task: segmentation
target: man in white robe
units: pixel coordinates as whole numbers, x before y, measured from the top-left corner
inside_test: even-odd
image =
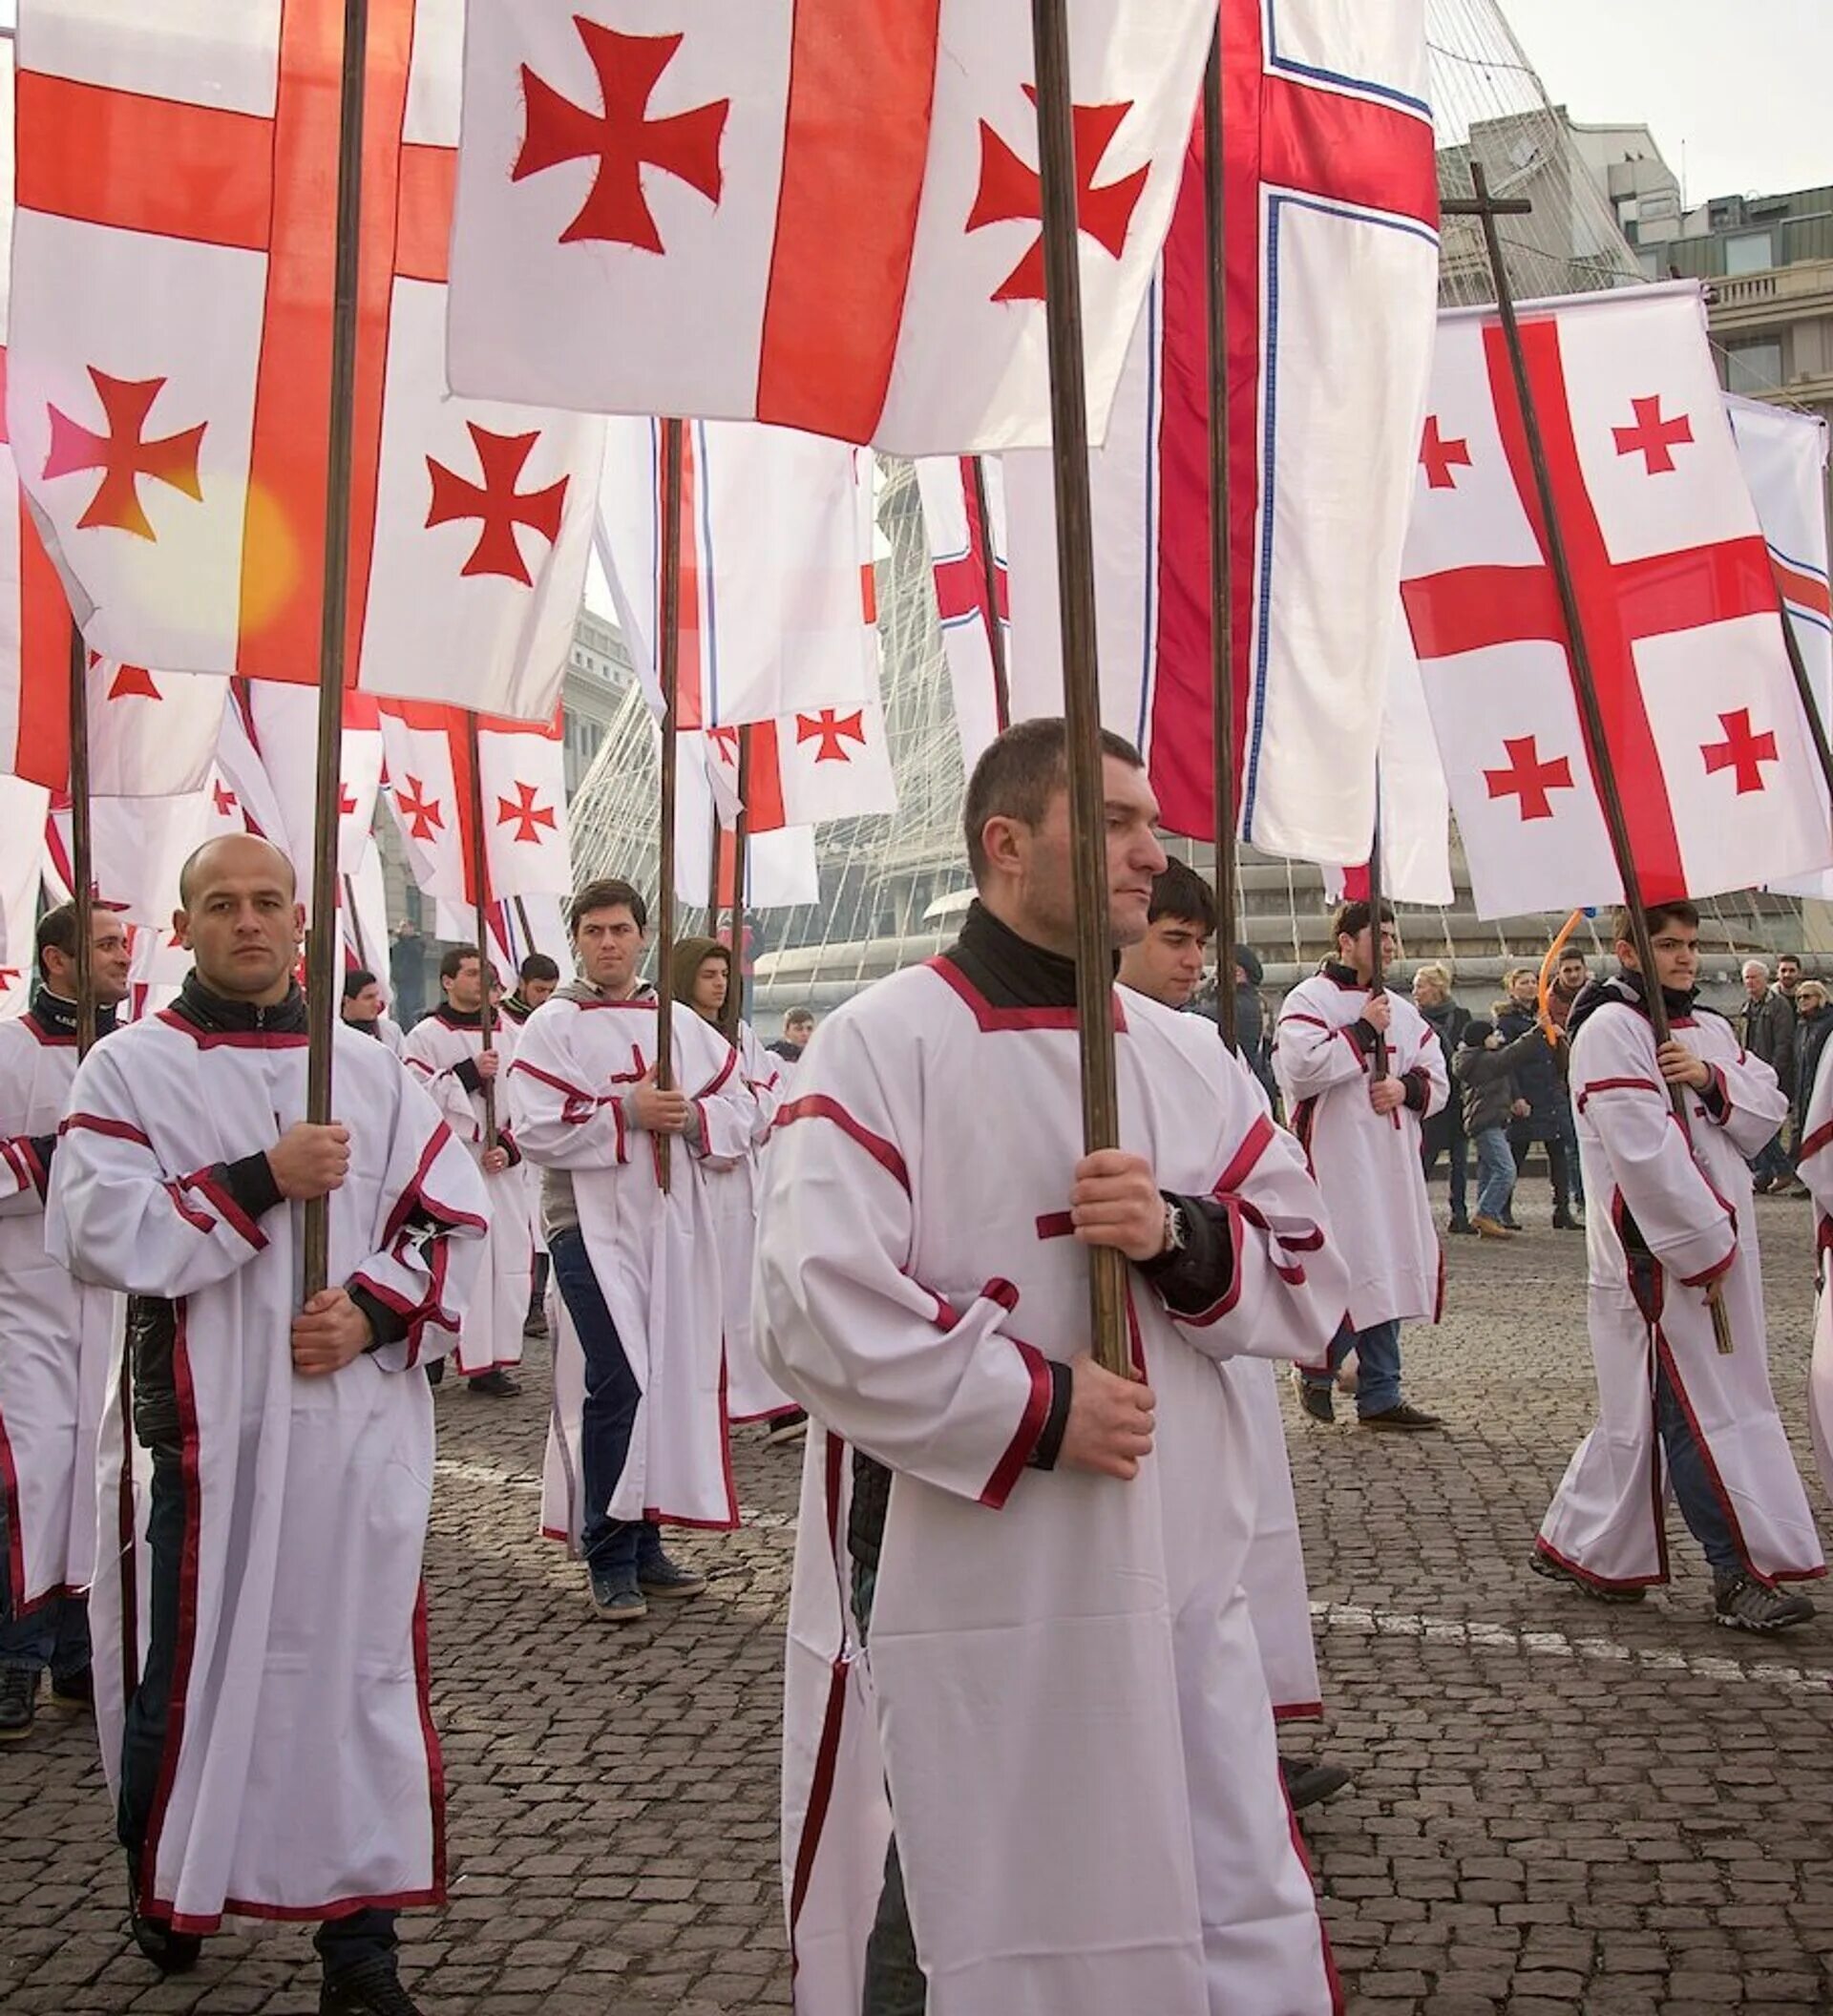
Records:
[[[118,1296],[76,1283],[45,1250],[44,1205],[61,1123],[77,1062],[76,910],[65,903],[40,918],[34,942],[39,979],[26,1015],[0,1025],[0,1483],[5,1565],[0,1574],[0,1741],[20,1740],[32,1727],[41,1679],[48,1670],[53,1704],[82,1709],[93,1700],[86,1593],[94,1567],[96,1532],[95,1449],[107,1353],[122,1316]],[[91,980],[98,1038],[113,1031],[116,1008],[126,997],[131,964],[127,934],[117,915],[96,909],[91,932]]]
[[[1334,2005],[1328,1949],[1279,1780],[1272,1712],[1242,1584],[1258,1498],[1253,1423],[1221,1362],[1241,1352],[1319,1352],[1343,1308],[1348,1281],[1322,1235],[1317,1191],[1241,1066],[1204,1025],[1134,996],[1115,995],[1121,1148],[1082,1157],[1069,835],[1062,722],[1027,721],[982,755],[967,795],[967,847],[980,896],[950,954],[882,981],[832,1015],[798,1065],[766,1162],[756,1314],[765,1368],[811,1413],[785,1705],[785,1882],[802,2016],[1237,2016],[1248,2010],[1320,2016]],[[1153,876],[1164,867],[1151,795],[1134,752],[1106,738],[1108,901],[1118,942],[1144,932]],[[1102,1372],[1090,1357],[1086,1245],[1126,1254],[1135,1380]]]
[[[1815,1250],[1819,1279],[1808,1392],[1811,1438],[1822,1489],[1833,1498],[1833,1281],[1829,1281],[1828,1255],[1833,1252],[1833,1041],[1821,1046],[1813,1084],[1801,1087],[1804,1106],[1798,1142],[1798,1173],[1814,1201],[1816,1229]]]
[[[1575,1453],[1543,1522],[1531,1563],[1539,1572],[1602,1601],[1633,1602],[1670,1577],[1664,1512],[1670,1491],[1714,1570],[1716,1619],[1730,1628],[1771,1632],[1811,1619],[1814,1605],[1783,1585],[1824,1574],[1822,1552],[1769,1383],[1761,1278],[1749,1158],[1774,1136],[1789,1105],[1769,1065],[1743,1049],[1728,1020],[1694,1002],[1698,967],[1698,911],[1675,901],[1647,911],[1649,933],[1673,1035],[1657,1049],[1627,911],[1614,919],[1618,975],[1586,988],[1570,1013],[1570,1082],[1588,1199],[1589,1326],[1599,1383],[1599,1421]],[[1716,1347],[1712,1303],[1725,1309],[1734,1348],[1728,1356]],[[1671,1086],[1684,1088],[1691,1144],[1673,1115]]]
[[[1323,1712],[1298,1519],[1274,1365],[1269,1358],[1242,1356],[1232,1360],[1223,1370],[1238,1386],[1255,1425],[1254,1445],[1259,1482],[1256,1520],[1243,1584],[1276,1722],[1320,1719]],[[1146,935],[1121,953],[1119,983],[1176,1011],[1187,1008],[1202,982],[1206,951],[1213,942],[1218,918],[1211,886],[1185,864],[1172,859],[1154,880]],[[1294,1810],[1302,1810],[1345,1788],[1351,1775],[1342,1767],[1316,1757],[1299,1758],[1281,1753],[1280,1767]]]
[[[542,1173],[538,1166],[524,1160],[519,1164],[525,1180],[533,1252],[533,1268],[529,1304],[523,1326],[524,1337],[543,1337],[549,1333],[545,1308],[550,1274],[550,1261],[540,1223],[540,1189]],[[558,963],[545,954],[531,953],[520,961],[517,987],[499,1003],[503,1019],[518,1029],[557,990],[561,978]]]
[[[583,1555],[594,1606],[610,1623],[641,1621],[650,1600],[698,1596],[706,1576],[669,1558],[661,1540],[663,1523],[727,1531],[738,1523],[725,1417],[720,1279],[704,1160],[743,1153],[748,1144],[755,1113],[730,1044],[683,1002],[672,1013],[670,1087],[658,1084],[659,1018],[655,996],[638,977],[647,932],[646,905],[630,883],[609,879],[589,884],[573,899],[570,928],[582,979],[560,989],[524,1024],[508,1079],[514,1132],[524,1157],[543,1168],[542,1221],[564,1314],[555,1354],[555,1396],[544,1470],[543,1530]],[[667,1187],[664,1188],[663,1143],[668,1143]]]
[[[350,968],[344,975],[340,1012],[343,1021],[348,1026],[380,1041],[399,1058],[405,1044],[403,1031],[386,1013],[387,1002],[376,976],[366,968]]]
[[[333,1108],[349,1124],[307,1124],[305,1000],[290,976],[304,922],[287,860],[264,841],[240,835],[210,842],[185,865],[175,926],[196,963],[174,1006],[98,1044],[77,1072],[47,1202],[47,1245],[76,1276],[130,1295],[125,1359],[116,1369],[110,1411],[151,1454],[151,1492],[139,1531],[119,1449],[100,1476],[100,1506],[119,1543],[101,1550],[92,1600],[98,1728],[130,1875],[135,1941],[162,1972],[184,1971],[225,1915],[320,1922],[321,2016],[413,2016],[395,1973],[395,1911],[444,1900],[442,1772],[428,1703],[421,1562],[432,1481],[432,1396],[415,1367],[448,1347],[459,1322],[468,1243],[482,1239],[485,1208],[478,1173],[427,1098],[379,1042],[336,1029]],[[301,1303],[302,1204],[329,1198],[329,1287]]]
[[[1443,1261],[1425,1187],[1421,1154],[1422,1124],[1445,1105],[1449,1089],[1442,1044],[1414,1003],[1388,988],[1373,993],[1373,920],[1367,901],[1341,904],[1332,922],[1338,956],[1286,997],[1277,1020],[1274,1062],[1291,1123],[1330,1208],[1333,1234],[1350,1265],[1349,1311],[1322,1359],[1300,1367],[1295,1378],[1306,1415],[1323,1423],[1333,1420],[1335,1376],[1352,1351],[1358,1358],[1357,1403],[1361,1427],[1404,1432],[1437,1429],[1441,1418],[1406,1402],[1401,1386],[1401,1330],[1406,1320],[1438,1320],[1443,1290]],[[1391,908],[1383,904],[1380,931],[1384,971],[1398,951]]]
[[[489,1204],[490,1230],[480,1273],[450,1360],[471,1394],[511,1399],[522,1392],[513,1369],[520,1364],[532,1287],[534,1243],[529,1182],[508,1124],[504,1071],[513,1059],[520,1025],[494,1018],[491,1047],[485,1048],[481,1021],[483,975],[477,947],[449,947],[438,967],[443,1002],[408,1032],[401,1060],[426,1087],[456,1138],[477,1161]]]

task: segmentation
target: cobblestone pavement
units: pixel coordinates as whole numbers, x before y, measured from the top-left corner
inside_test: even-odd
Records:
[[[1677,1584],[1636,1610],[1596,1606],[1528,1575],[1525,1555],[1547,1499],[1591,1412],[1591,1375],[1580,1319],[1583,1240],[1547,1229],[1545,1186],[1530,1183],[1522,1201],[1529,1233],[1509,1247],[1449,1240],[1448,1320],[1408,1334],[1408,1391],[1451,1420],[1445,1437],[1397,1440],[1289,1421],[1331,1712],[1325,1732],[1295,1737],[1355,1768],[1355,1787],[1310,1816],[1309,1836],[1352,2008],[1444,2016],[1817,2011],[1833,2007],[1833,1618],[1772,1642],[1715,1630],[1696,1548],[1676,1538]],[[744,1438],[736,1467],[752,1522],[731,1540],[685,1544],[713,1571],[710,1596],[635,1628],[607,1628],[587,1610],[579,1571],[535,1536],[544,1359],[536,1360],[522,1400],[503,1404],[442,1391],[440,1472],[429,1564],[438,1713],[451,1790],[452,1904],[407,1920],[406,1971],[434,2016],[689,2016],[789,2006],[775,1871],[778,1672],[796,1458]],[[305,1932],[285,1928],[211,1942],[196,1975],[162,1984],[125,1943],[120,1876],[88,1724],[47,1712],[29,1745],[0,1752],[0,2009],[11,2016],[130,2010],[273,2016],[315,2008],[315,1969]],[[1807,1208],[1763,1202],[1774,1376],[1803,1465],[1810,1255]]]

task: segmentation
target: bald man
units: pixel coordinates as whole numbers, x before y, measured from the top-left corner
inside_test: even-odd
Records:
[[[306,1004],[292,976],[304,922],[287,859],[264,841],[239,835],[208,843],[185,864],[174,928],[196,962],[174,1006],[96,1047],[77,1071],[47,1205],[47,1246],[78,1277],[129,1294],[126,1351],[113,1370],[102,1461],[103,1504],[123,1506],[119,1545],[103,1547],[92,1601],[98,1731],[129,1867],[133,1936],[160,1972],[184,1972],[226,1914],[320,1921],[324,2016],[413,2016],[395,1969],[395,1910],[443,1899],[440,1757],[428,1709],[420,1575],[433,1454],[432,1396],[416,1369],[451,1347],[486,1208],[475,1166],[390,1051],[340,1024],[334,1031],[334,1105],[352,1124],[306,1123]],[[330,1286],[301,1303],[303,1205],[328,1198]],[[130,1487],[130,1436],[148,1453],[152,1487],[140,1502]]]

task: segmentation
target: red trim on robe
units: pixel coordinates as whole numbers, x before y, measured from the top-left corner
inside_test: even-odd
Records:
[[[1617,1090],[1633,1090],[1646,1091],[1663,1097],[1662,1087],[1653,1081],[1632,1077],[1619,1077],[1590,1082],[1580,1090],[1575,1102],[1577,1111],[1582,1113],[1591,1097],[1595,1093]]]
[[[204,1031],[169,1010],[159,1010],[153,1018],[189,1038],[199,1049],[236,1048],[265,1050],[305,1048],[309,1044],[309,1035],[304,1032],[260,1031]]]
[[[179,1179],[179,1189],[196,1189],[227,1224],[249,1245],[258,1251],[265,1248],[269,1242],[255,1220],[245,1211],[229,1191],[217,1182],[207,1168]]]
[[[982,1034],[1048,1030],[1076,1032],[1080,1021],[1076,1007],[1006,1009],[995,1008],[958,967],[944,956],[938,956],[922,963],[937,974],[971,1011]],[[1118,990],[1112,994],[1114,1031],[1119,1034],[1127,1034],[1127,1022]]]
[[[61,1122],[58,1131],[60,1136],[74,1129],[95,1132],[110,1138],[124,1140],[151,1150],[150,1137],[130,1124],[108,1116],[77,1111],[70,1114]]]
[[[788,1102],[778,1113],[772,1126],[779,1130],[805,1119],[827,1119],[851,1137],[900,1185],[907,1196],[911,1194],[911,1184],[905,1160],[894,1144],[869,1130],[833,1098],[825,1094],[811,1094]]]
[[[1030,1379],[1030,1391],[1011,1441],[1001,1458],[978,1502],[995,1510],[1002,1507],[1035,1448],[1049,1416],[1055,1387],[1047,1359],[1033,1346],[1019,1338],[1007,1338],[1020,1354]]]
[[[1270,1118],[1260,1114],[1247,1132],[1231,1161],[1213,1186],[1212,1194],[1218,1197],[1239,1188],[1275,1138],[1275,1129]]]

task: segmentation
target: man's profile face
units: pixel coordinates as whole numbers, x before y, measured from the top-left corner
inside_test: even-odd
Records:
[[[558,984],[556,980],[544,977],[525,980],[522,984],[523,998],[528,1002],[531,1008],[538,1007],[547,1001],[555,992]]]
[[[574,934],[575,950],[587,983],[622,996],[632,988],[646,938],[627,905],[620,904],[587,913],[579,918]]]
[[[466,1014],[474,1013],[480,1008],[482,999],[481,967],[478,958],[474,956],[463,960],[454,976],[441,980],[449,1003],[457,1012]]]
[[[1413,984],[1413,996],[1416,1002],[1422,1008],[1436,1007],[1443,1004],[1447,997],[1443,982],[1435,975],[1422,972],[1416,976]]]
[[[378,1019],[382,1014],[384,1005],[379,986],[371,980],[343,1003],[345,1019],[354,1022],[369,1023]]]
[[[692,1006],[706,1018],[717,1019],[724,1011],[728,990],[728,962],[725,957],[710,956],[701,962],[694,978]]]
[[[1140,942],[1147,931],[1154,880],[1166,866],[1166,856],[1154,831],[1159,808],[1143,771],[1113,756],[1104,756],[1103,772],[1108,919],[1112,943],[1121,948]],[[1020,900],[1023,912],[1059,943],[1074,943],[1075,913],[1068,791],[1065,785],[1054,793],[1036,830],[1017,828],[1020,857]]]
[[[1350,968],[1360,978],[1369,979],[1373,971],[1373,949],[1372,927],[1366,926],[1353,936],[1347,933],[1338,934],[1338,956],[1339,963]],[[1380,934],[1382,963],[1384,970],[1396,962],[1399,956],[1399,941],[1394,924],[1390,921],[1382,923]]]
[[[1211,940],[1197,920],[1164,915],[1148,924],[1144,937],[1125,951],[1121,971],[1121,982],[1172,1008],[1186,1005],[1202,982],[1206,955]]]
[[[95,1001],[103,1007],[118,1006],[128,996],[131,960],[128,933],[117,915],[98,911],[93,914],[91,947],[91,976]]]

